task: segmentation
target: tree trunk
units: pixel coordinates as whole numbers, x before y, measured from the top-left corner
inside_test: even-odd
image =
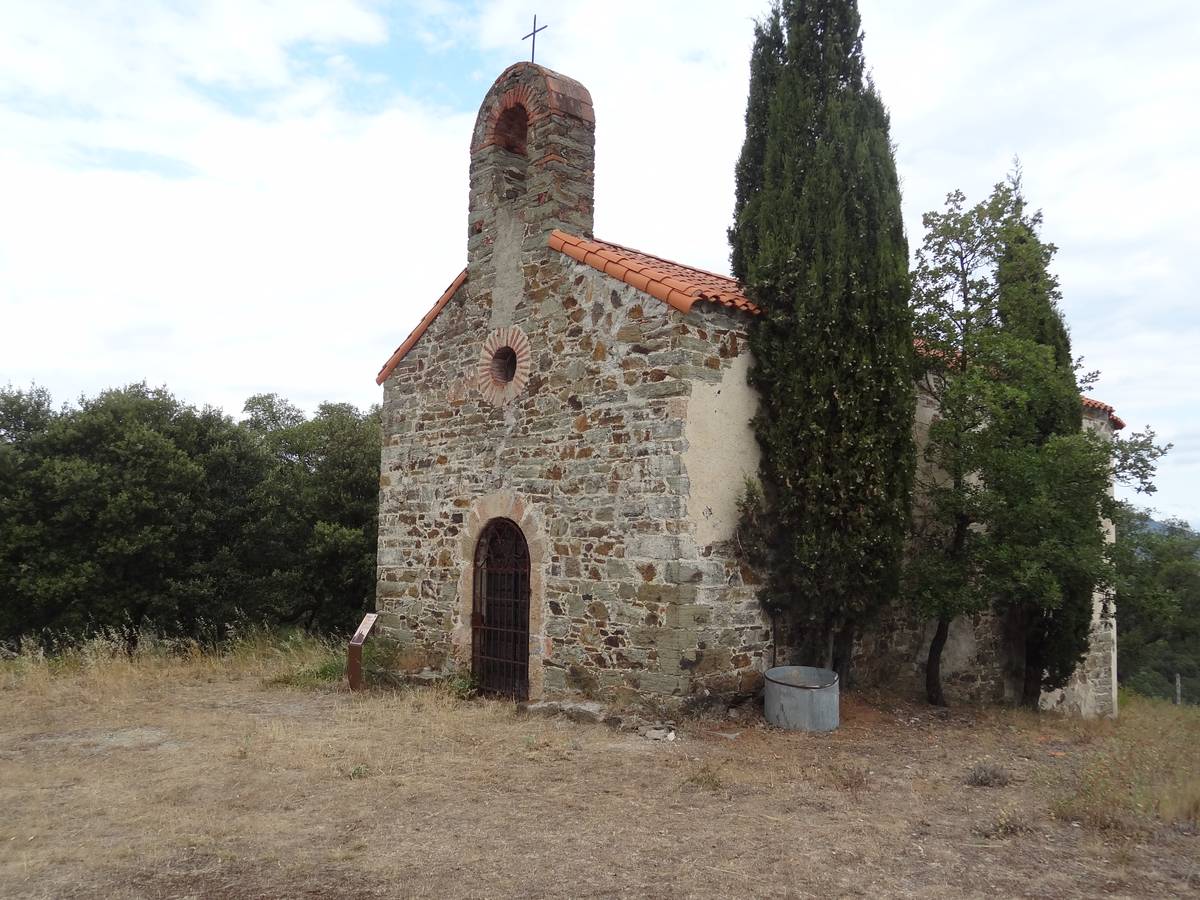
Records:
[[[841,689],[846,689],[850,686],[851,670],[851,662],[855,629],[852,622],[847,621],[838,629],[833,641],[832,668],[837,673]]]
[[[1032,627],[1026,635],[1025,644],[1025,661],[1021,705],[1036,710],[1039,705],[1042,689],[1043,676],[1045,668],[1040,637]]]
[[[829,651],[828,628],[815,621],[810,620],[798,627],[804,627],[803,636],[793,643],[793,651],[790,655],[789,664],[819,667],[826,666],[828,661],[827,656]]]
[[[938,619],[937,627],[929,649],[926,672],[926,688],[927,700],[931,705],[940,706],[947,706],[942,686],[940,669],[942,652],[947,641],[950,619],[942,617]]]

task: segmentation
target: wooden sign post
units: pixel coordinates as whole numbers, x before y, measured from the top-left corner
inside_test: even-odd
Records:
[[[355,692],[361,689],[363,680],[362,667],[362,647],[367,637],[378,617],[376,613],[368,613],[364,617],[350,641],[348,648],[347,676],[350,689]]]

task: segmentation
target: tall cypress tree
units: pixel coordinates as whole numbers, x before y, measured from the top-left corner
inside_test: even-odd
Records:
[[[756,362],[749,378],[761,397],[755,427],[762,454],[763,515],[756,517],[769,566],[763,602],[804,629],[804,661],[821,659],[835,634],[833,663],[846,672],[854,629],[896,592],[912,480],[914,403],[907,253],[887,112],[864,71],[859,12],[855,0],[782,0],[756,28],[747,114],[747,137],[738,165],[735,221],[730,233],[734,273],[765,312],[753,324],[749,342]]]
[[[757,230],[739,230],[737,225],[748,203],[757,198],[763,186],[764,167],[772,102],[777,89],[780,73],[786,58],[786,47],[780,8],[773,7],[766,20],[755,24],[755,40],[750,63],[750,83],[745,120],[745,140],[735,171],[735,225],[729,229],[732,269],[737,278],[746,281],[747,260],[757,257]]]
[[[1002,248],[997,264],[997,307],[1001,325],[1008,334],[1049,348],[1053,359],[1053,374],[1031,412],[1035,441],[1040,444],[1055,434],[1074,434],[1082,427],[1082,407],[1068,330],[1060,309],[1061,293],[1057,279],[1048,269],[1058,248],[1041,240],[1037,232],[1042,222],[1040,212],[1027,215],[1021,188],[1020,170],[1018,166],[1008,178],[1012,199],[1011,210],[999,233]]]
[[[1012,211],[1001,229],[1002,250],[997,265],[998,309],[1002,332],[1048,350],[1050,359],[1036,391],[1030,391],[1012,423],[1025,422],[1009,429],[1008,442],[1012,448],[1024,443],[1034,452],[1029,459],[1054,459],[1044,449],[1056,437],[1078,438],[1082,424],[1082,406],[1068,331],[1059,307],[1061,295],[1056,277],[1048,269],[1057,248],[1039,239],[1040,213],[1026,214],[1018,166],[1009,179],[1013,200]],[[1061,686],[1071,676],[1088,647],[1093,598],[1104,541],[1097,517],[1104,497],[1064,493],[1051,508],[1056,520],[1050,541],[1072,544],[1074,551],[1048,567],[1056,587],[1053,604],[1016,593],[1008,598],[1009,612],[1018,629],[1024,649],[1023,704],[1036,707],[1043,689]],[[1019,521],[994,523],[996,541],[1016,547],[1033,540],[1043,544],[1041,522],[1031,521],[1027,514]],[[1029,546],[1023,555],[1025,560],[1045,555],[1042,547]],[[1020,491],[1032,481],[1027,475],[1007,480]],[[1092,484],[1091,495],[1103,491],[1104,484]]]

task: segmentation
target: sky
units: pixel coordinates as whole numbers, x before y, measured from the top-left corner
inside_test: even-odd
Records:
[[[273,391],[312,411],[322,401],[380,402],[374,374],[465,263],[468,154],[471,130],[482,95],[507,64],[529,57],[530,4],[457,0],[196,0],[192,2],[0,0],[0,385],[44,385],[60,403],[134,381],[166,386],[187,403],[219,406],[236,417],[250,394]],[[890,113],[910,247],[921,242],[921,216],[957,187],[979,201],[1020,156],[1027,198],[1044,212],[1043,237],[1060,247],[1055,265],[1075,352],[1102,374],[1091,395],[1115,406],[1134,432],[1148,424],[1175,447],[1159,466],[1158,493],[1140,503],[1200,525],[1200,332],[1196,171],[1200,162],[1200,6],[1192,0],[994,0],[861,0],[866,60]],[[589,2],[562,0],[539,13],[538,62],[581,81],[592,93],[597,118],[595,231],[600,237],[706,269],[727,272],[734,162],[741,145],[753,22],[768,2]]]

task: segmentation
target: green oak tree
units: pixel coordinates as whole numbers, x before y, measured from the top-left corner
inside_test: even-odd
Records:
[[[217,410],[184,405],[165,390],[135,385],[82,400],[78,407],[54,410],[44,389],[0,390],[0,640],[14,642],[25,634],[55,639],[84,635],[99,628],[122,628],[133,641],[141,628],[193,636],[220,635],[226,624],[241,619],[330,630],[350,628],[369,602],[373,589],[379,442],[378,414],[339,404],[324,404],[311,419],[279,398],[264,395],[247,401],[247,420],[239,424]]]
[[[999,326],[995,269],[999,251],[999,227],[1009,200],[1000,188],[986,201],[967,208],[965,195],[958,190],[948,195],[944,211],[924,214],[925,238],[917,253],[913,279],[914,330],[917,350],[916,371],[921,396],[934,414],[921,438],[912,521],[912,546],[905,572],[906,592],[920,614],[937,622],[926,661],[926,692],[929,703],[945,705],[941,676],[941,657],[953,618],[976,613],[988,607],[988,595],[982,584],[986,546],[980,527],[991,502],[978,471],[988,432]]]
[[[1059,289],[1048,267],[1055,249],[1038,238],[1039,216],[1027,214],[1018,176],[996,186],[988,199],[968,209],[962,192],[949,194],[945,210],[924,216],[926,234],[914,274],[914,310],[920,390],[933,412],[922,449],[905,589],[919,611],[937,622],[926,664],[926,692],[930,703],[945,704],[939,665],[952,619],[995,607],[1016,627],[1023,650],[1022,702],[1035,707],[1043,691],[1064,685],[1086,650],[1096,588],[1112,583],[1102,519],[1114,510],[1108,487],[1113,477],[1131,481],[1146,490],[1160,449],[1149,432],[1111,441],[1082,427],[1082,406],[1066,328],[1058,309]]]
[[[371,606],[374,600],[380,445],[379,411],[376,407],[364,413],[347,404],[322,403],[311,419],[275,395],[257,395],[246,402],[246,423],[275,462],[263,485],[268,526],[262,552],[278,573],[273,589],[280,593],[275,602],[283,619],[307,627],[325,630],[344,628]]]
[[[0,633],[9,638],[46,629],[76,635],[103,626],[135,629],[148,622],[166,631],[193,633],[206,620],[228,621],[239,604],[254,596],[254,561],[239,551],[239,539],[254,527],[258,515],[248,500],[265,472],[266,458],[229,418],[214,410],[185,407],[164,390],[135,385],[82,401],[79,408],[59,411],[35,431],[5,435],[4,456],[17,460],[18,477],[7,482],[0,526]]]
[[[1147,512],[1123,505],[1117,514],[1116,571],[1116,611],[1118,626],[1118,675],[1122,684],[1150,697],[1174,698],[1176,674],[1180,676],[1184,703],[1200,704],[1200,535],[1184,521],[1175,519],[1155,523]]]

